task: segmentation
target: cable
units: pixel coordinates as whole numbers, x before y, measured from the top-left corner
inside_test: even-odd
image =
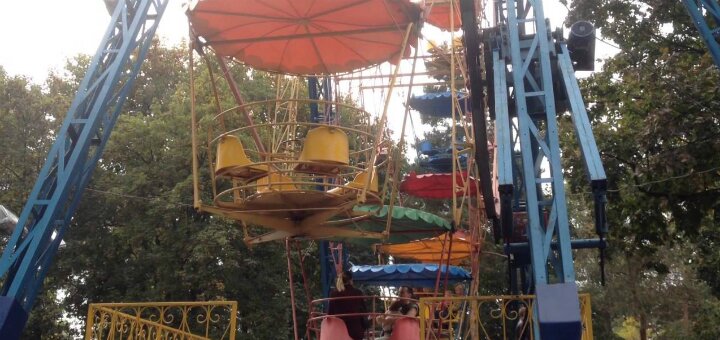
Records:
[[[127,198],[140,199],[150,201],[159,199],[162,200],[167,200],[167,198],[158,196],[154,197],[145,197],[130,195],[129,194],[117,193],[89,188],[87,188],[84,190],[97,193],[110,195]],[[165,201],[168,203],[176,206],[187,207],[193,207],[193,205],[184,203],[169,202]]]
[[[595,39],[603,43],[604,43],[609,46],[615,48],[619,50],[621,50],[621,48],[620,47],[602,39],[596,36]]]
[[[698,172],[689,172],[681,175],[669,177],[661,179],[630,185],[633,187],[640,187],[653,184],[662,183],[677,179],[685,178],[693,175],[697,175],[706,173],[714,171],[720,170],[720,167],[716,167]],[[607,192],[619,192],[621,189],[615,189],[613,190],[607,190]]]
[[[698,175],[715,171],[720,170],[720,166],[696,172],[690,172],[676,176],[673,176],[656,180],[635,184],[629,185],[629,187],[640,187],[648,185],[662,183],[678,179],[686,178],[694,175]],[[585,192],[570,193],[566,194],[570,196],[589,195],[593,193],[592,192],[584,191]],[[605,192],[612,193],[616,193],[621,192],[621,189],[609,189]],[[716,190],[720,188],[711,188],[711,190]]]

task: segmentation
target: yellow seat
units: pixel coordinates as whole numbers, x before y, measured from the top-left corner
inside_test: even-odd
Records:
[[[257,181],[257,192],[262,193],[282,191],[292,191],[297,190],[296,186],[292,182],[294,181],[289,177],[276,172],[272,172],[267,176],[262,178]]]
[[[344,187],[337,187],[330,190],[327,192],[334,194],[343,195],[349,193],[357,193],[361,191],[365,188],[367,180],[368,172],[367,170],[356,175],[354,179]],[[374,193],[379,192],[379,183],[375,168],[374,167],[372,173],[373,173],[368,191]],[[352,188],[352,189],[345,188],[347,187]]]
[[[217,145],[215,176],[225,176],[247,181],[253,179],[259,178],[267,175],[268,169],[267,165],[255,165],[247,156],[243,146],[239,138],[235,136],[226,135],[221,137]]]
[[[355,188],[361,190],[366,186],[367,179],[368,175],[368,171],[367,170],[360,173],[355,177],[353,181],[348,184],[349,187]],[[374,168],[373,167],[372,176],[370,181],[370,185],[368,189],[370,192],[377,193],[379,190],[379,186],[378,177]]]
[[[347,134],[342,130],[338,128],[330,126],[321,126],[308,131],[301,153],[298,160],[300,163],[296,166],[295,170],[300,172],[326,174],[333,174],[337,173],[341,167],[349,164],[349,143]]]

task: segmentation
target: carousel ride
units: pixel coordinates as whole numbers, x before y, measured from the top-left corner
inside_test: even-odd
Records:
[[[452,1],[429,1],[418,4],[408,1],[372,1],[340,3],[329,1],[250,1],[238,3],[219,0],[204,0],[191,6],[188,12],[194,47],[211,74],[207,85],[217,97],[218,86],[229,87],[235,106],[223,107],[228,101],[218,97],[213,105],[193,105],[193,162],[195,201],[196,209],[239,221],[248,244],[284,240],[288,249],[288,276],[292,277],[290,245],[305,240],[326,242],[333,267],[322,276],[334,277],[347,265],[341,241],[374,246],[381,262],[389,256],[446,267],[461,263],[478,273],[488,217],[497,219],[498,202],[491,190],[490,160],[496,146],[486,139],[482,102],[470,96],[474,68],[467,68],[468,55],[455,35],[460,25],[459,3]],[[445,122],[444,138],[417,142],[419,169],[401,178],[400,163],[404,158],[406,128],[413,110],[432,120]],[[227,63],[236,61],[247,67],[268,72],[276,97],[246,103]],[[305,336],[322,339],[338,337],[342,318],[311,310]],[[425,84],[426,93],[412,95],[418,77],[417,62],[433,57],[448,68],[446,75],[426,73],[441,81]],[[398,88],[406,89],[403,120],[397,145],[393,142],[388,126],[391,98]],[[446,201],[448,221],[428,213],[403,206],[409,197],[422,200]],[[528,211],[518,211],[512,224],[502,221],[518,235],[509,242],[528,242]],[[423,37],[423,21],[441,28],[449,42],[441,46]],[[437,271],[433,287],[436,297],[442,286],[448,288],[450,271]],[[467,310],[469,325],[478,325],[481,310]],[[296,336],[299,328],[292,281],[291,294]],[[358,102],[376,102],[374,113],[356,106]],[[463,337],[478,337],[479,328],[468,326]],[[477,293],[480,282],[475,274],[468,291]],[[431,55],[419,55],[422,44],[430,45]],[[350,95],[340,101],[343,86]],[[212,75],[222,74],[224,86]],[[401,337],[414,338],[418,332],[414,331]],[[369,95],[367,89],[384,89]],[[323,289],[326,298],[331,281]],[[364,86],[365,79],[377,86]],[[352,80],[360,80],[354,90]],[[307,82],[308,94],[302,90]]]
[[[518,7],[512,0],[498,2],[494,25],[480,41],[478,18],[484,16],[484,6],[473,0],[376,0],[354,1],[320,0],[199,0],[189,4],[193,172],[194,206],[199,210],[237,221],[249,245],[284,239],[286,244],[295,336],[299,339],[290,251],[292,242],[303,240],[352,242],[375,246],[379,253],[447,267],[461,262],[477,273],[486,224],[491,226],[496,240],[504,239],[513,272],[523,271],[522,293],[537,295],[525,297],[535,338],[580,338],[582,324],[570,249],[577,247],[570,239],[556,129],[556,111],[571,110],[595,198],[599,240],[581,240],[576,244],[603,247],[605,177],[572,68],[588,66],[571,59],[563,37],[548,30],[540,1]],[[1,332],[17,338],[80,197],[100,156],[168,1],[118,1],[112,23],[62,129],[0,263],[0,272],[8,274],[0,304],[11,318],[0,318]],[[412,109],[450,121],[446,143],[417,145],[424,170],[401,179],[400,163],[405,157],[405,131]],[[442,85],[448,90],[412,96],[412,88],[419,87],[417,62],[440,56],[449,68],[445,80],[424,85]],[[388,126],[392,98],[398,88],[407,88],[399,143],[393,143]],[[245,100],[237,80],[255,81],[255,70],[262,71],[276,97]],[[447,219],[403,206],[404,196],[447,202]],[[422,32],[433,25],[449,38],[447,53],[421,56],[419,46],[433,43]],[[471,326],[463,337],[480,338],[481,309],[467,309]],[[499,307],[502,322],[512,321],[518,307],[498,297],[490,297]],[[483,90],[487,84],[490,115],[495,121],[494,143],[488,142]],[[377,111],[358,107],[372,87],[384,88],[372,101],[379,104]],[[338,88],[369,77],[382,82],[340,94]],[[331,244],[336,273],[342,271],[342,243]],[[321,325],[334,317],[321,314],[318,338],[333,338]],[[436,270],[435,293],[443,275],[446,287],[452,270]],[[197,103],[196,92],[210,90],[213,103]],[[433,327],[432,316],[420,315],[421,326]],[[472,275],[471,295],[478,291],[478,275]],[[484,48],[485,78],[481,78],[481,43]],[[418,332],[392,336],[404,339],[420,338]],[[482,305],[480,297],[470,296],[458,299]],[[518,293],[517,276],[511,273],[512,293]],[[207,67],[207,77],[196,78],[199,68]],[[549,163],[550,177],[543,175],[542,162]],[[572,57],[588,60],[588,53],[574,53]],[[230,98],[220,98],[221,89],[229,89]],[[557,300],[571,307],[558,312]],[[455,38],[462,26],[462,44]],[[552,89],[562,89],[557,101]],[[421,305],[441,303],[431,298]],[[231,67],[230,63],[241,63],[244,68]]]
[[[408,1],[369,1],[341,4],[334,1],[293,1],[288,10],[278,10],[289,5],[287,1],[255,1],[235,2],[208,0],[197,2],[188,12],[195,51],[203,58],[210,75],[207,86],[217,95],[219,86],[229,86],[235,106],[225,108],[221,97],[212,106],[193,102],[193,161],[195,208],[238,221],[245,231],[245,239],[248,245],[284,239],[289,248],[291,241],[306,240],[331,241],[334,256],[342,259],[341,241],[377,246],[394,245],[439,237],[444,246],[429,260],[443,266],[450,263],[453,241],[452,232],[472,235],[473,246],[464,251],[463,258],[473,257],[476,269],[483,236],[483,208],[478,198],[477,167],[475,163],[472,118],[468,113],[467,90],[451,81],[449,94],[435,96],[441,103],[433,102],[433,96],[427,96],[439,115],[452,121],[453,142],[441,161],[446,171],[456,175],[456,181],[448,180],[432,189],[458,194],[436,195],[431,198],[452,200],[451,221],[401,205],[400,163],[405,157],[402,148],[412,104],[422,99],[411,96],[417,61],[430,56],[418,56],[423,18],[447,31],[454,38],[458,17],[454,2],[438,1],[419,4]],[[228,62],[237,62],[254,69],[269,72],[276,98],[250,102],[244,100],[228,67]],[[361,101],[368,97],[361,81],[358,90],[350,89],[353,78],[379,80],[388,89],[370,99],[381,104],[382,111],[374,115],[348,101],[338,101],[339,95],[329,89],[347,85],[349,93],[359,93]],[[388,112],[393,93],[400,86],[407,86],[400,140],[395,146],[387,128]],[[441,56],[451,67],[451,79],[464,71],[462,55],[452,47]],[[342,260],[336,260],[334,272],[342,272]],[[407,66],[409,60],[411,71],[400,76],[400,69]],[[399,84],[401,77],[410,75],[410,84]],[[301,89],[306,81],[309,86],[308,99]],[[251,226],[260,227],[264,232],[254,235]],[[456,242],[456,248],[466,245],[471,241]],[[213,74],[223,74],[223,84]],[[315,335],[324,339],[329,331]],[[451,263],[458,262],[458,250]],[[325,321],[328,315],[313,319]],[[307,330],[323,328],[314,325]],[[192,93],[202,90],[193,87]]]
[[[295,237],[311,239],[384,238],[387,233],[357,229],[357,222],[374,215],[378,209],[354,210],[357,205],[380,204],[386,200],[388,183],[382,183],[389,161],[385,154],[392,146],[385,130],[387,109],[376,117],[352,104],[334,101],[330,98],[300,98],[299,83],[302,75],[329,75],[348,72],[388,61],[395,61],[410,52],[410,43],[417,39],[414,27],[419,21],[420,9],[407,1],[390,2],[376,1],[340,5],[332,1],[292,2],[292,10],[284,11],[278,9],[289,4],[285,1],[200,1],[187,12],[197,48],[201,55],[214,54],[229,86],[237,88],[225,65],[230,58],[252,68],[275,73],[276,98],[246,104],[237,90],[233,90],[236,107],[221,109],[218,103],[215,113],[196,118],[193,133],[197,137],[194,144],[194,159],[198,159],[201,152],[209,154],[210,170],[203,172],[197,164],[194,168],[196,205],[198,209],[269,229],[267,234],[247,236],[248,244]],[[212,194],[208,203],[202,201],[206,187]],[[200,135],[207,138],[207,145],[200,146]],[[215,90],[217,83],[209,84]]]
[[[412,246],[427,250],[427,244],[450,244],[458,240],[447,231],[466,229],[472,235],[484,215],[490,220],[495,241],[503,241],[509,260],[511,293],[534,294],[520,296],[530,319],[531,333],[535,339],[592,339],[589,302],[578,296],[571,250],[581,248],[600,248],[600,267],[607,229],[604,206],[607,181],[574,72],[593,69],[595,31],[587,21],[573,24],[566,40],[562,31],[551,31],[541,1],[496,0],[489,24],[484,4],[474,0],[358,0],[245,0],[241,1],[193,0],[190,13],[194,46],[209,66],[218,67],[233,95],[234,107],[222,109],[218,95],[213,108],[193,105],[193,139],[194,203],[198,209],[265,228],[266,234],[246,236],[249,243],[285,238],[373,240],[383,243],[400,243],[447,234],[444,240],[425,240]],[[0,334],[7,339],[19,339],[46,276],[137,76],[169,0],[104,0],[112,19],[90,64],[18,220],[4,224],[13,230],[0,259],[0,275],[4,278],[0,296]],[[399,186],[398,148],[391,148],[385,126],[390,95],[384,95],[385,103],[379,119],[363,126],[336,113],[344,110],[366,116],[365,111],[333,101],[329,84],[343,73],[351,78],[370,65],[406,58],[420,34],[419,27],[423,21],[453,35],[462,26],[463,58],[447,57],[449,64],[458,63],[468,89],[451,86],[449,98],[455,101],[459,90],[470,94],[464,116],[451,104],[453,120],[452,144],[426,147],[427,158],[443,153],[443,168],[406,178],[403,186]],[[557,114],[569,113],[592,193],[597,239],[572,240],[570,233],[557,127]],[[226,64],[231,57],[254,68],[276,72],[277,99],[246,104]],[[716,0],[683,1],[718,67],[720,63],[720,47],[717,41],[718,4]],[[397,191],[430,199],[452,199],[451,222],[395,205]],[[129,336],[196,338],[194,334],[149,322]],[[115,317],[111,328],[106,321],[96,328],[128,333],[122,322],[136,322],[140,315],[119,314],[115,304],[89,307]],[[518,315],[516,305],[503,297],[487,297],[498,307],[491,310],[504,321]],[[300,98],[292,78],[281,74],[309,75],[309,98]],[[484,104],[494,124],[492,171]],[[237,304],[231,304],[229,335],[233,338]],[[333,147],[312,141],[324,137],[340,144]],[[458,140],[456,124],[472,128]],[[481,297],[466,297],[463,301],[481,306]],[[390,79],[391,89],[400,75],[397,66]],[[215,63],[208,62],[207,50],[214,50]],[[194,303],[197,308],[212,310],[211,304]],[[408,87],[412,88],[416,72],[413,66]],[[135,310],[148,310],[148,305],[134,305]],[[164,310],[178,304],[152,306]],[[89,314],[88,332],[95,329]]]

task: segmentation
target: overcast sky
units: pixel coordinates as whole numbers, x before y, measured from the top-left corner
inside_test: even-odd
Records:
[[[66,59],[79,53],[94,54],[110,19],[102,0],[1,0],[0,5],[0,63],[11,75],[24,75],[32,77],[36,82],[42,82],[50,68],[62,69]],[[187,35],[187,23],[183,8],[184,0],[171,0],[160,24],[159,35],[164,39],[172,43],[177,43]],[[545,12],[550,15],[553,27],[561,25],[567,11],[555,0],[544,1]],[[605,46],[598,41],[598,57],[603,57]]]
[[[10,75],[25,75],[30,77],[36,82],[43,82],[50,68],[62,69],[66,59],[81,53],[94,54],[109,23],[110,17],[102,0],[1,0],[0,5],[0,63]],[[183,0],[171,0],[161,22],[159,29],[160,36],[171,42],[178,42],[187,35],[187,23],[182,7]]]
[[[0,0],[0,65],[11,75],[24,75],[30,77],[35,83],[42,83],[51,69],[62,70],[67,59],[81,53],[94,54],[107,27],[110,17],[102,0]],[[169,44],[176,44],[187,36],[188,28],[183,6],[186,0],[171,0],[159,26],[158,35]],[[400,130],[404,108],[402,104],[406,97],[405,90],[398,89],[391,103],[389,114],[389,127],[398,134]],[[557,0],[544,0],[545,12],[550,16],[552,27],[561,26],[567,11]],[[382,113],[383,102],[377,99],[384,95],[385,90],[365,91],[365,104],[368,111],[374,114]],[[422,32],[434,40],[442,40],[443,36],[440,31],[426,25]],[[602,58],[615,52],[599,41],[596,47],[597,57]],[[416,127],[415,135],[421,136],[423,131],[429,130],[430,126],[420,126],[419,115],[413,114]],[[414,139],[412,131],[407,131],[406,138]],[[419,77],[416,82],[431,81],[431,79]],[[408,72],[411,65],[404,65],[402,72]],[[421,94],[421,88],[416,88],[412,93]],[[384,74],[390,74],[389,68],[385,68]],[[444,34],[445,39],[449,39],[449,34]],[[420,64],[419,72],[424,68]]]

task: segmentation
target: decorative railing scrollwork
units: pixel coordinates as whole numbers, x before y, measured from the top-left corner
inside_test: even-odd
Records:
[[[490,339],[494,340],[519,339],[535,340],[533,331],[534,317],[533,313],[534,295],[509,295],[502,296],[437,297],[421,298],[419,302],[421,310],[434,312],[421,313],[420,318],[422,339]],[[579,294],[582,328],[583,326],[582,340],[593,340],[590,294]]]
[[[90,304],[88,315],[85,339],[231,339],[235,339],[237,314],[237,302],[231,301],[216,301],[212,302],[123,303],[108,303]]]

